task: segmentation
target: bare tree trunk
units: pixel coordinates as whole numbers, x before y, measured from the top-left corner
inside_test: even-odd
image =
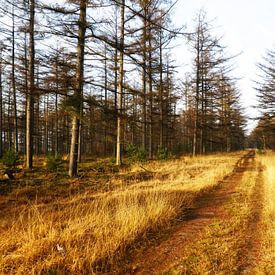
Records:
[[[55,71],[56,77],[55,75],[56,80],[56,84],[55,101],[55,147],[54,149],[55,153],[55,157],[57,157],[59,152],[59,148],[58,127],[59,123],[58,110],[58,98],[59,80],[58,63],[58,57],[57,55],[55,67]]]
[[[55,98],[55,147],[54,149],[55,153],[55,157],[57,157],[59,153],[59,147],[58,128],[59,121],[58,114],[58,94],[56,91]],[[58,84],[56,85],[58,86]],[[58,89],[58,87],[56,88]]]
[[[13,110],[14,130],[13,140],[14,146],[14,151],[17,152],[18,152],[18,136],[17,109],[16,87],[15,78],[15,31],[14,12],[14,4],[12,7],[12,82],[13,100]]]
[[[77,175],[77,166],[78,148],[79,129],[79,118],[76,116],[74,116],[72,122],[72,131],[71,142],[70,155],[69,172],[69,176],[72,177]]]
[[[107,111],[108,105],[108,92],[107,88],[108,82],[107,65],[107,47],[105,44],[104,55],[104,93],[105,91],[104,98],[105,113],[104,118],[104,156],[108,155],[107,154],[108,141],[107,139],[108,119]]]
[[[170,134],[169,124],[171,115],[169,114],[170,104],[170,85],[169,72],[170,74],[169,60],[167,60],[166,71],[166,84],[165,101],[163,119],[163,125],[164,135],[163,133],[164,139],[164,147],[168,149],[169,149]]]
[[[121,10],[120,14],[121,18],[120,33],[120,50],[119,67],[119,71],[118,92],[118,106],[117,127],[117,140],[116,161],[116,165],[121,165],[122,161],[121,150],[122,129],[121,124],[122,117],[123,93],[123,83],[124,73],[123,69],[124,65],[124,20],[125,4],[125,0],[121,0]]]
[[[144,8],[143,28],[143,37],[142,41],[143,45],[142,50],[143,57],[142,66],[142,91],[143,95],[142,108],[142,146],[144,150],[146,150],[146,146],[147,126],[147,108],[146,104],[147,98],[147,87],[146,83],[147,77],[146,78],[147,70],[147,46],[146,42],[147,38],[147,9],[146,4],[145,2],[143,9]]]
[[[163,147],[164,141],[163,124],[163,69],[162,52],[162,31],[160,31],[160,38],[159,36],[160,42],[160,53],[159,51],[160,57],[160,65],[159,63],[160,69],[160,79],[159,96],[160,114],[160,141],[159,143],[160,147]]]
[[[49,113],[49,108],[48,99],[48,95],[46,95],[46,97],[44,99],[44,115],[45,119],[44,130],[44,153],[47,154],[48,152],[48,137],[49,129],[48,131],[49,125],[48,127]]]
[[[8,147],[10,151],[12,148],[12,131],[11,114],[11,90],[9,90],[8,95],[8,110],[7,114],[8,130]]]
[[[136,143],[136,122],[135,122],[137,119],[137,104],[138,106],[137,100],[137,96],[138,98],[137,94],[133,94],[133,104],[132,113],[133,119],[131,127],[132,131],[131,139],[131,143],[134,144]]]
[[[83,111],[83,102],[80,102],[80,117],[79,122],[78,139],[78,143],[77,158],[77,162],[80,163],[82,158],[82,135],[83,127],[82,123]],[[83,96],[83,93],[82,94]]]
[[[28,49],[27,36],[27,32],[25,32],[24,35],[24,87],[26,96],[26,100],[27,98],[29,89],[28,84],[29,80],[28,63]],[[23,151],[25,155],[27,151],[26,146],[27,146],[26,143],[27,135],[26,126],[24,129],[24,138]],[[25,113],[27,113],[27,103],[26,101],[25,108]]]
[[[4,152],[6,148],[6,146],[5,146],[7,142],[7,130],[4,128],[7,122],[6,121],[6,117],[7,116],[3,115],[2,126],[3,124],[2,128],[3,132],[3,147],[2,151]],[[3,109],[2,114],[6,114],[6,105],[4,100],[3,103],[2,107]]]
[[[33,153],[38,155],[40,152],[40,143],[41,145],[40,138],[40,96],[38,93],[35,95],[34,102],[34,116],[33,114],[34,120],[34,135],[35,137],[34,142],[34,146],[33,144],[34,149],[32,150],[35,152]],[[37,73],[36,82],[35,86],[38,91],[39,89],[39,84],[40,86],[39,79],[39,64],[37,67]]]
[[[1,43],[0,46],[0,157],[4,156],[3,155],[3,97],[2,80],[2,53],[3,47]]]
[[[81,114],[81,105],[83,90],[83,82],[84,60],[85,39],[86,25],[86,18],[87,0],[81,0],[80,5],[79,26],[78,35],[77,56],[76,79],[75,91],[74,95],[75,95],[77,101],[75,109],[75,113],[72,119],[72,133],[71,140],[70,155],[69,172],[69,176],[72,177],[77,175],[77,163],[79,151],[78,150],[80,136],[79,138],[79,131],[80,121],[79,117]]]
[[[199,150],[200,154],[206,153],[205,152],[205,139],[206,121],[206,117],[205,100],[206,94],[204,82],[204,66],[205,66],[203,58],[203,56],[200,61],[202,63],[201,82],[201,109],[200,128],[200,143]]]
[[[35,5],[35,0],[30,0],[30,12],[29,35],[29,68],[28,87],[26,105],[27,103],[26,110],[26,167],[30,170],[33,166],[33,116],[34,98],[33,100],[34,92],[34,60],[35,56],[34,41],[34,27]]]
[[[192,155],[195,156],[197,152],[196,150],[197,144],[197,132],[198,116],[198,111],[197,102],[196,104],[194,118],[194,128],[193,132],[194,130],[193,135],[193,148]]]
[[[200,40],[199,36],[200,34],[198,29],[197,36],[197,44],[196,48],[197,52],[196,65],[196,86],[195,105],[194,123],[193,142],[193,151],[192,153],[194,157],[197,153],[197,139],[198,121],[198,117],[199,99],[199,90],[200,72]]]
[[[149,133],[148,144],[149,158],[152,159],[153,155],[153,91],[152,72],[152,35],[151,24],[149,20],[148,36],[149,44],[149,58],[148,56],[149,62],[149,69],[148,73],[149,81]]]
[[[117,120],[117,102],[118,78],[118,18],[117,14],[118,14],[117,10],[117,6],[116,5],[115,23],[115,44],[114,63],[115,76],[114,81],[114,109],[115,119]],[[116,143],[117,137],[117,133],[115,133],[114,136],[114,154],[116,157],[116,149],[117,145]]]

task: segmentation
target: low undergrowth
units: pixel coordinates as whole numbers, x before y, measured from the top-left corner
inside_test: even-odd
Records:
[[[146,170],[154,173],[155,177],[145,181],[135,182],[131,185],[121,183],[111,191],[102,192],[102,188],[97,192],[89,192],[89,188],[83,192],[66,197],[61,196],[46,202],[37,197],[27,200],[20,204],[14,204],[0,216],[0,232],[1,236],[0,249],[0,274],[37,274],[41,273],[52,274],[66,273],[75,274],[83,274],[107,271],[116,266],[118,259],[122,256],[127,248],[147,232],[168,224],[184,207],[190,207],[198,195],[207,190],[214,188],[223,177],[232,171],[235,163],[240,155],[232,155],[218,155],[148,163],[141,167],[133,166],[129,172]],[[10,193],[9,197],[1,198],[5,203],[12,198],[14,193]],[[167,177],[159,177],[158,173],[165,173]]]

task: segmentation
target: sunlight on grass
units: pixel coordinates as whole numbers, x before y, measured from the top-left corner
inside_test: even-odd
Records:
[[[128,247],[147,232],[168,224],[183,208],[191,206],[194,200],[201,192],[214,188],[223,177],[232,171],[235,163],[241,154],[225,155],[217,155],[194,158],[186,158],[179,160],[172,160],[165,162],[154,162],[144,165],[147,170],[154,171],[155,179],[137,183],[127,187],[123,186],[115,191],[94,193],[87,192],[67,198],[61,198],[48,203],[39,203],[34,201],[15,207],[1,217],[0,224],[1,241],[0,246],[0,273],[33,274],[44,272],[53,272],[84,273],[90,271],[104,271],[108,269],[108,265],[114,265]],[[159,178],[159,172],[169,175],[163,180]],[[58,247],[62,248],[63,252],[58,251]],[[133,167],[137,170],[145,168]]]
[[[275,271],[275,153],[268,152],[264,155],[257,156],[263,166],[263,176],[265,192],[265,198],[263,216],[264,214],[264,224],[265,228],[263,246],[262,257],[262,261],[261,265],[263,266],[263,270],[268,274],[273,271]]]

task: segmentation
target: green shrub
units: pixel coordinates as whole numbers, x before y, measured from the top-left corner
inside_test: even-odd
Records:
[[[116,158],[112,157],[109,159],[109,163],[112,165],[116,163]]]
[[[8,150],[10,151],[6,151],[3,156],[2,161],[3,165],[7,167],[8,168],[12,168],[16,167],[17,163],[18,165],[19,158],[18,154],[12,150]]]
[[[126,149],[126,153],[129,160],[134,163],[135,162],[139,162],[143,163],[147,161],[147,155],[145,149],[141,147],[139,147],[133,144],[128,144],[127,148]]]
[[[257,152],[257,154],[262,155],[266,153],[264,149],[260,148],[262,149],[258,149]]]
[[[157,159],[162,160],[166,160],[170,157],[167,147],[160,147],[157,152]]]
[[[46,155],[46,160],[45,165],[47,170],[52,171],[53,171],[57,170],[60,166],[62,162],[62,161],[60,157],[61,156],[55,156],[51,154],[47,154],[49,155]]]

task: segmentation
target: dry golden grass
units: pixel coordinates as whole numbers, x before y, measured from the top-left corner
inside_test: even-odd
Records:
[[[154,176],[153,180],[135,183],[127,187],[123,183],[113,191],[92,193],[88,190],[84,193],[65,198],[61,197],[57,200],[53,198],[52,202],[44,203],[39,200],[26,200],[18,205],[13,204],[2,212],[0,219],[0,274],[31,274],[46,273],[53,274],[67,272],[71,274],[85,274],[104,270],[111,266],[115,266],[116,262],[128,247],[147,232],[168,224],[185,207],[190,207],[197,195],[216,186],[223,177],[231,172],[236,162],[240,154],[217,155],[149,163],[141,167],[133,167],[133,171],[141,171],[145,169],[153,172]],[[3,203],[11,199],[14,193],[2,199]],[[159,177],[159,174],[165,174],[167,177]]]
[[[258,155],[257,158],[262,163],[263,167],[264,192],[264,199],[263,220],[264,226],[262,250],[262,260],[261,264],[262,268],[261,269],[263,273],[267,274],[271,274],[275,273],[275,153],[269,152],[263,155]]]

